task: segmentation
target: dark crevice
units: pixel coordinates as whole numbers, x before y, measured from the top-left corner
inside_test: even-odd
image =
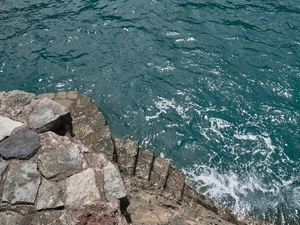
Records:
[[[132,222],[131,217],[127,210],[128,205],[129,207],[130,202],[127,196],[125,197],[120,199],[120,207],[121,213],[125,218],[127,222],[127,223],[131,224]]]

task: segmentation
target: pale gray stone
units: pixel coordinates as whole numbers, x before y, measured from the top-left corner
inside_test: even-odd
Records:
[[[13,135],[4,140],[0,143],[0,156],[5,159],[29,159],[34,155],[35,155],[38,150],[40,146],[40,143],[38,134],[34,131],[30,130],[28,127],[17,132]]]
[[[0,162],[0,181],[2,179],[2,175],[7,167],[8,163],[6,162]]]
[[[8,117],[4,117],[0,116],[0,141],[4,139],[5,137],[10,136],[11,132],[16,128],[23,125],[24,124],[10,119]]]
[[[65,205],[69,206],[69,207],[77,209],[82,207],[85,206],[91,205],[96,202],[100,201],[100,194],[97,186],[96,185],[95,173],[93,169],[92,168],[88,168],[80,173],[74,175],[66,179],[66,198]]]
[[[66,149],[54,149],[51,151],[43,153],[38,155],[38,165],[41,172],[47,179],[53,178],[54,180],[58,180],[63,179],[70,176],[79,171],[82,169],[82,165],[86,162],[83,156],[78,149],[74,146]]]
[[[39,133],[45,132],[48,131],[54,131],[60,128],[63,123],[63,117],[68,115],[67,114],[69,113],[66,108],[55,102],[47,98],[42,98],[44,99],[40,100],[34,108],[30,115],[29,114],[28,123],[29,127],[35,130]]]
[[[3,108],[5,112],[11,115],[12,116],[17,116],[23,111],[26,106],[30,104],[32,100],[36,98],[37,97],[33,94],[22,91],[16,90],[8,92],[4,95],[4,96],[1,101],[1,108]]]
[[[1,225],[22,225],[21,222],[21,221],[23,217],[21,214],[11,211],[3,211],[5,212],[0,212],[0,217]]]
[[[119,171],[116,167],[116,166],[111,163],[108,164],[108,165],[104,167],[103,171],[104,175],[104,188],[106,199],[109,201],[111,201],[115,199],[119,199],[127,196],[126,190],[124,186],[124,184]]]
[[[40,182],[40,175],[37,170],[37,165],[28,163],[20,163],[8,171],[8,175],[6,180],[4,184],[4,188],[2,198],[2,200],[13,204],[23,203],[32,204],[34,203]]]
[[[72,216],[65,210],[51,210],[53,211],[48,211],[36,212],[32,214],[27,215],[21,220],[21,224],[19,225],[74,225],[76,224]]]
[[[41,186],[40,185],[39,191],[37,197],[37,210],[46,209],[56,208],[64,206],[64,205],[59,196],[59,189],[58,185],[54,182],[49,181],[45,179],[44,179]]]

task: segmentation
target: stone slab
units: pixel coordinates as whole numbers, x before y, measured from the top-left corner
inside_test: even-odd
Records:
[[[153,167],[151,172],[150,179],[151,183],[158,188],[164,188],[167,178],[169,170],[170,164],[170,160],[165,158],[158,157],[154,159]]]
[[[67,93],[67,98],[71,100],[74,100],[78,98],[78,94],[80,94],[76,91],[70,91],[68,92]]]
[[[4,117],[0,116],[0,141],[1,141],[6,137],[10,136],[11,132],[16,128],[25,124],[9,119],[8,117]]]
[[[127,193],[122,179],[119,171],[114,164],[110,163],[108,165],[104,167],[103,171],[104,175],[104,188],[105,196],[108,201],[113,201],[111,200],[123,198],[127,196]]]
[[[12,116],[17,116],[23,111],[26,106],[30,104],[32,100],[36,98],[36,95],[22,91],[16,90],[8,92],[7,92],[2,99],[0,108],[4,109],[5,113],[7,113]]]
[[[51,209],[60,207],[64,206],[64,205],[59,196],[59,188],[56,182],[52,182],[45,179],[44,179],[41,186],[40,185],[39,191],[37,197],[37,210],[46,209]]]
[[[3,211],[5,212],[0,212],[0,217],[1,225],[21,225],[21,221],[23,217],[21,214],[11,211]]]
[[[95,203],[96,202],[100,201],[100,194],[97,186],[96,185],[95,173],[93,169],[92,168],[88,168],[80,173],[74,175],[66,179],[66,198],[65,205],[66,205],[71,208],[77,209],[91,205]]]
[[[39,133],[45,132],[48,131],[54,131],[60,128],[63,123],[63,121],[62,117],[67,116],[68,112],[65,107],[64,107],[57,103],[47,98],[43,98],[43,99],[39,101],[33,109],[28,119],[28,124],[30,128],[35,130]]]
[[[52,211],[48,211],[36,212],[32,214],[26,215],[21,221],[20,225],[74,225],[76,224],[72,216],[65,210],[50,210]]]
[[[47,179],[60,180],[70,176],[77,172],[81,170],[83,165],[86,161],[83,156],[78,149],[74,145],[74,147],[70,146],[69,148],[64,148],[60,149],[58,145],[57,148],[53,149],[50,151],[42,153],[38,155],[38,165],[41,172]]]
[[[0,182],[2,178],[2,175],[6,169],[8,164],[7,162],[0,162]]]
[[[38,98],[42,100],[43,98],[47,98],[51,100],[54,100],[52,99],[56,96],[55,95],[54,93],[43,93],[45,94],[41,94],[37,96]]]
[[[8,172],[7,178],[4,184],[4,188],[2,198],[3,201],[13,204],[23,203],[32,204],[34,203],[40,182],[40,175],[37,170],[37,165],[28,163],[21,163],[11,168]]]
[[[130,140],[126,140],[117,138],[113,141],[115,142],[115,147],[117,155],[117,158],[120,170],[122,174],[133,176],[135,171],[135,167],[138,151],[138,142]]]
[[[154,159],[154,151],[152,150],[148,150],[141,148],[139,148],[139,150],[137,162],[135,174],[136,176],[145,179],[143,180],[148,180],[150,175],[150,174]]]
[[[180,199],[182,199],[181,198],[185,183],[185,175],[179,171],[174,168],[175,167],[170,166],[169,173],[166,184],[165,190],[171,193],[175,198]]]
[[[5,159],[25,159],[25,160],[29,159],[34,155],[35,155],[38,150],[40,147],[40,143],[38,134],[34,131],[30,130],[29,128],[25,128],[25,129],[20,130],[13,135],[4,140],[0,143],[0,156]]]

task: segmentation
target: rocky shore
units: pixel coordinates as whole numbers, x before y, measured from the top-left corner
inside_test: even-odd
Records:
[[[95,103],[86,96],[75,91],[44,94],[38,96],[20,91],[6,92],[0,92],[0,220],[2,225],[21,224],[41,224],[76,224],[80,225],[127,224],[176,224],[180,225],[191,224],[215,225],[238,224],[270,224],[251,217],[245,216],[241,222],[227,208],[214,205],[213,201],[196,191],[185,182],[185,175],[171,166],[168,159],[155,156],[154,151],[141,148],[136,141],[113,138],[103,115]]]

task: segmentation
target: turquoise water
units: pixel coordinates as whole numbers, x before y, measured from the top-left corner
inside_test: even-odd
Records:
[[[116,136],[138,140],[145,147],[156,150],[157,155],[172,158],[172,164],[186,173],[190,183],[220,204],[226,204],[237,213],[248,213],[281,224],[299,224],[300,210],[300,135],[300,2],[287,0],[275,1],[244,0],[234,1],[181,1],[177,0],[167,1],[115,1],[69,0],[65,1],[37,0],[28,1],[2,0],[0,4],[0,92],[18,89],[37,93],[77,90],[90,96],[105,114],[112,132]]]

